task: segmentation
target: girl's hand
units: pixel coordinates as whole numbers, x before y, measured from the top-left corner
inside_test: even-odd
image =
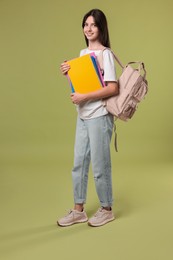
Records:
[[[74,92],[76,93],[71,93],[71,99],[74,104],[78,105],[86,101],[86,94],[82,94],[78,93]]]
[[[63,75],[66,75],[70,68],[70,66],[67,62],[63,62],[60,66],[60,70]]]

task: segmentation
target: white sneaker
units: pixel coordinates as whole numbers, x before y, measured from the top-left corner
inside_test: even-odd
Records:
[[[115,219],[114,215],[112,211],[112,208],[110,211],[103,209],[105,208],[100,208],[93,217],[89,219],[88,224],[89,225],[95,227],[101,226],[104,225],[109,222],[114,220]]]
[[[67,215],[62,218],[61,219],[57,221],[57,223],[59,226],[63,226],[63,227],[72,225],[78,223],[83,223],[89,220],[88,219],[88,218],[85,211],[79,212],[81,211],[74,210],[70,210]]]

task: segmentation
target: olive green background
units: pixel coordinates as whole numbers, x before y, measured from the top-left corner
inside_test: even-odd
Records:
[[[0,185],[0,258],[9,260],[46,259],[103,259],[107,258],[121,260],[172,259],[173,226],[172,222],[173,216],[172,202],[173,198],[173,108],[172,66],[173,26],[173,2],[169,0],[147,0],[143,1],[135,0],[100,1],[29,0],[0,0]],[[123,63],[136,60],[141,60],[145,62],[149,87],[149,92],[146,98],[140,105],[138,110],[133,119],[126,123],[118,121],[117,125],[119,153],[115,153],[112,145],[113,184],[115,201],[113,209],[117,217],[116,221],[100,228],[91,228],[85,224],[77,225],[67,228],[56,227],[56,219],[62,216],[73,204],[71,176],[76,115],[76,110],[69,98],[70,90],[66,78],[59,73],[59,66],[62,61],[78,56],[80,49],[85,48],[85,43],[81,27],[81,21],[84,14],[92,8],[101,8],[105,13],[108,20],[112,48],[121,59]],[[89,218],[96,211],[99,206],[92,176],[92,170],[90,170],[88,193],[86,208]]]

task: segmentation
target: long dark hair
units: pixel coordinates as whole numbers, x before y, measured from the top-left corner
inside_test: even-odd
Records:
[[[94,19],[95,23],[99,30],[99,40],[102,45],[106,47],[110,48],[110,43],[108,27],[107,20],[105,15],[101,10],[97,9],[93,9],[86,13],[85,15],[82,22],[82,28],[84,28],[85,24],[86,21],[89,16],[92,16]],[[88,40],[85,35],[85,40],[88,47]]]

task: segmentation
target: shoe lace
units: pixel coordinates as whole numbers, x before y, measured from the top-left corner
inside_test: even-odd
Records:
[[[98,209],[98,210],[95,214],[94,216],[97,217],[101,214],[102,214],[102,208]]]
[[[67,211],[66,209],[67,213],[65,216],[66,217],[67,217],[72,213],[72,209],[68,209]]]

